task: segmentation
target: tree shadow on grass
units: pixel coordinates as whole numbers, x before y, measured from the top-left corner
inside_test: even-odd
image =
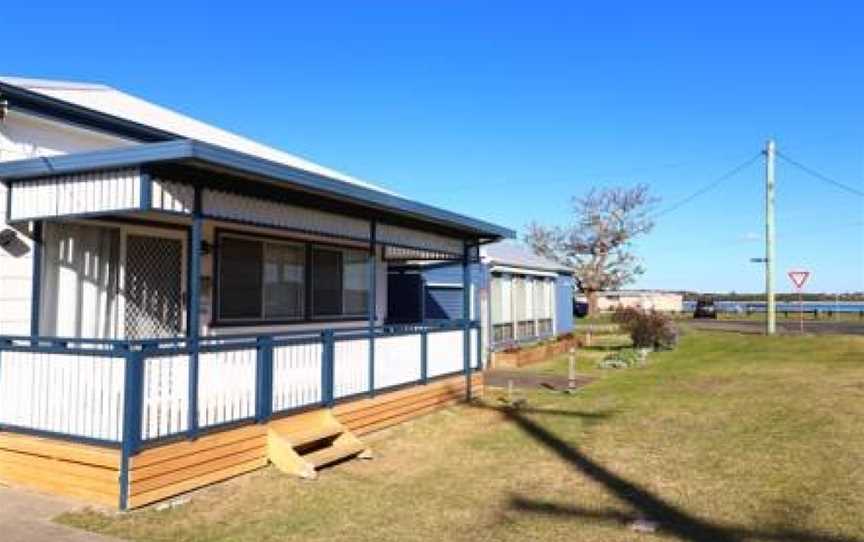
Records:
[[[511,500],[511,506],[518,511],[602,522],[625,524],[638,519],[645,519],[658,522],[662,531],[673,535],[680,539],[692,541],[737,542],[754,539],[799,542],[864,542],[864,540],[822,533],[790,529],[760,530],[741,526],[721,524],[697,517],[655,495],[646,489],[616,474],[526,416],[527,410],[485,406],[499,412],[538,442],[552,451],[573,468],[602,486],[619,500],[636,511],[632,516],[613,509],[598,511],[515,496]],[[542,408],[534,413],[543,414]],[[573,415],[582,416],[579,412]]]

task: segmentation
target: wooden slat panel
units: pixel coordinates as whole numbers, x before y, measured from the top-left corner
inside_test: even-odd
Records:
[[[43,472],[48,473],[79,478],[85,481],[92,481],[109,485],[116,488],[119,474],[118,469],[94,466],[73,462],[39,456],[26,453],[14,452],[6,450],[0,450],[0,464],[25,468],[37,469]]]
[[[66,442],[52,439],[8,433],[0,433],[0,449],[15,451],[91,465],[120,469],[120,454],[119,450],[104,448],[77,443]]]
[[[430,397],[436,397],[442,395],[446,395],[461,399],[464,398],[464,386],[452,386],[454,387],[439,388],[423,390],[413,394],[403,396],[398,399],[394,400],[383,401],[378,403],[371,403],[364,408],[351,410],[346,412],[337,414],[338,418],[344,422],[386,411],[404,404],[423,400]]]
[[[419,401],[399,405],[387,410],[352,420],[343,422],[353,431],[357,431],[369,426],[374,425],[385,420],[399,419],[404,415],[409,415],[413,413],[425,411],[426,407],[439,406],[442,408],[446,405],[459,402],[460,398],[447,394],[443,394],[438,396],[429,397]]]
[[[240,428],[223,431],[202,437],[194,441],[182,441],[145,450],[130,459],[132,470],[142,467],[183,456],[198,453],[216,447],[252,438],[266,436],[266,427],[262,425],[249,425]]]
[[[34,475],[16,468],[4,467],[0,463],[0,478],[9,483],[46,492],[52,494],[81,499],[106,506],[116,507],[119,499],[119,483],[113,493],[105,493],[69,484],[62,480],[54,478],[50,474]]]
[[[185,482],[193,483],[212,473],[254,460],[266,457],[266,446],[257,446],[251,449],[209,461],[200,461],[188,467],[151,478],[133,483],[130,488],[130,495],[135,496],[161,488],[172,486]],[[201,483],[198,487],[207,483]]]
[[[364,435],[379,430],[384,429],[433,412],[457,401],[451,401],[432,405],[416,410],[388,418],[380,420],[369,425],[351,430],[357,435]]]
[[[139,466],[130,470],[130,481],[134,483],[192,467],[198,464],[251,450],[259,450],[263,456],[267,443],[266,436],[256,436],[251,438],[221,446],[214,447],[204,451],[178,457],[146,466]]]
[[[129,506],[135,508],[177,495],[217,482],[222,481],[259,468],[266,466],[268,458],[262,457],[242,463],[195,478],[186,480],[145,493],[131,496],[129,500]]]
[[[406,388],[392,392],[384,393],[374,398],[368,399],[364,399],[338,404],[333,409],[335,414],[339,415],[356,410],[361,410],[384,402],[395,401],[405,397],[410,396],[430,390],[434,390],[440,388],[456,387],[457,388],[464,386],[465,377],[462,374],[457,376],[443,380],[436,381],[424,386],[420,385]]]

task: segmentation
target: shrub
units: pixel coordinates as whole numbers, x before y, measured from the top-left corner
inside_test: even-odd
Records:
[[[625,329],[633,322],[641,317],[644,313],[639,309],[632,307],[628,307],[618,306],[613,313],[611,318],[612,322],[618,324]]]
[[[603,358],[598,365],[598,367],[606,369],[611,369],[628,368],[642,365],[644,361],[637,351],[631,348],[623,349],[615,353],[610,354]]]
[[[629,334],[634,346],[638,348],[671,349],[677,345],[678,331],[673,321],[667,316],[654,310],[648,311],[633,308],[617,309],[612,318]]]

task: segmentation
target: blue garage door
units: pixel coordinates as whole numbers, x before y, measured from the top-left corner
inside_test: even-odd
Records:
[[[463,301],[463,289],[459,287],[432,285],[428,285],[426,289],[425,306],[427,319],[436,320],[445,320],[462,319]]]

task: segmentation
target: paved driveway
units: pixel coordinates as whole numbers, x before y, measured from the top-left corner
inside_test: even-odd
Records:
[[[62,498],[43,495],[20,489],[0,485],[0,539],[4,542],[109,542],[118,540],[53,523],[50,519],[68,511],[79,509],[83,506],[80,502],[71,501]]]

